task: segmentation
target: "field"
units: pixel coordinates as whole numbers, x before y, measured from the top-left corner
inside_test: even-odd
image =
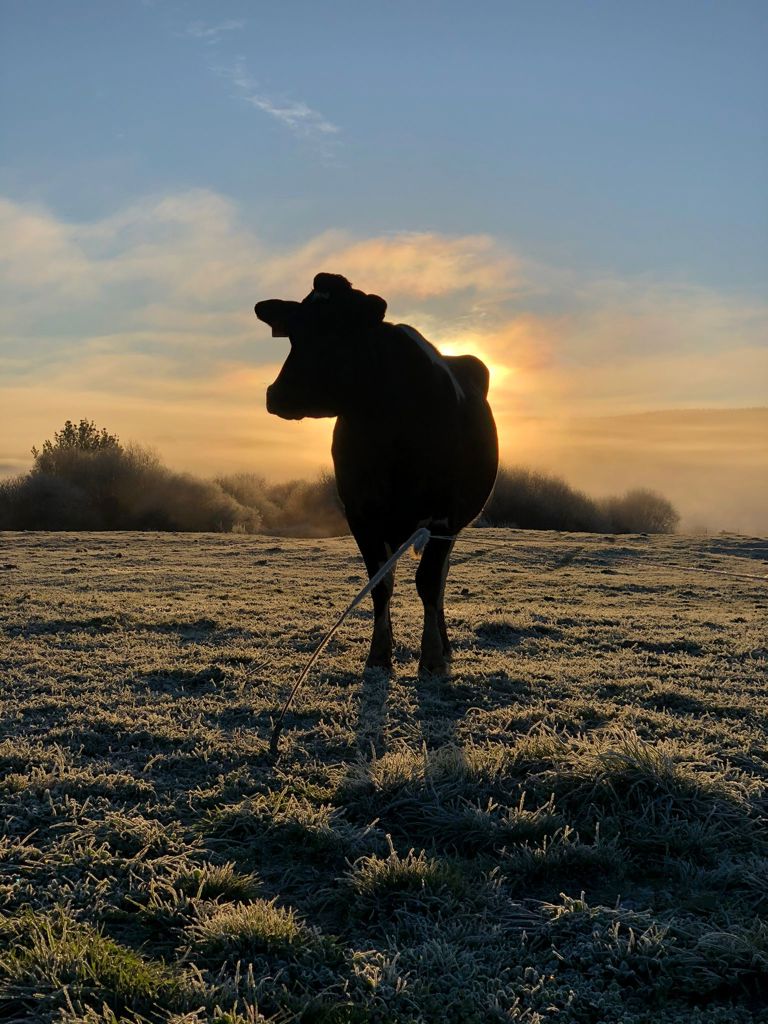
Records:
[[[768,800],[768,541],[731,536],[647,538],[470,529],[459,539],[448,584],[447,614],[456,650],[450,679],[419,679],[415,673],[420,625],[411,558],[401,561],[394,605],[397,651],[394,677],[362,672],[371,622],[368,606],[352,614],[318,664],[286,722],[279,764],[266,757],[271,719],[317,641],[364,581],[361,562],[351,539],[301,540],[210,534],[0,534],[0,804],[0,1021],[173,1021],[177,1024],[283,1022],[624,1022],[740,1024],[768,1019]]]

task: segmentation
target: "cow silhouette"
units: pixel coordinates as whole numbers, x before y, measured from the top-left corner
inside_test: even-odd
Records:
[[[341,275],[322,273],[315,276],[313,291],[302,301],[266,300],[255,304],[256,316],[271,327],[273,336],[289,338],[292,348],[276,380],[267,390],[267,411],[284,418],[336,417],[332,447],[337,489],[370,579],[398,547],[423,525],[435,534],[426,545],[416,575],[416,586],[425,610],[419,669],[422,674],[445,674],[451,651],[444,618],[444,595],[450,555],[456,535],[479,514],[493,486],[498,466],[497,431],[487,399],[489,376],[488,368],[474,356],[445,357],[412,327],[385,322],[386,301],[357,290]],[[374,625],[367,665],[391,669],[393,644],[390,611],[394,571],[373,589]]]

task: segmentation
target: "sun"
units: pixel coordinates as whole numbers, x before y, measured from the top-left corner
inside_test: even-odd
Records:
[[[458,340],[439,345],[442,354],[447,356],[472,355],[478,358],[487,366],[490,376],[490,386],[491,390],[498,388],[515,372],[513,367],[497,361],[490,357],[480,342],[468,335]]]

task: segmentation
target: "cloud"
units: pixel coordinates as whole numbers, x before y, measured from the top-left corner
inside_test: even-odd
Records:
[[[39,314],[81,310],[90,317],[112,309],[118,320],[130,313],[139,313],[154,301],[165,305],[214,309],[241,294],[253,262],[265,257],[263,246],[237,226],[233,205],[205,190],[194,190],[177,196],[146,199],[96,223],[63,223],[40,207],[0,201],[0,230],[10,246],[0,258],[0,293],[5,311],[21,311],[23,324],[33,309]]]
[[[242,98],[256,108],[278,121],[296,135],[309,139],[326,138],[339,132],[340,128],[303,101],[271,96],[263,91],[249,73],[244,58],[240,57],[225,65],[220,65],[211,69],[234,86]]]
[[[81,312],[92,323],[100,320],[134,330],[141,326],[195,332],[204,324],[204,334],[217,322],[243,330],[254,300],[270,295],[305,295],[318,269],[342,271],[361,288],[383,292],[397,316],[424,303],[468,297],[470,304],[514,291],[520,262],[487,236],[452,236],[404,233],[361,240],[343,231],[327,231],[303,244],[285,249],[269,246],[240,223],[234,204],[206,190],[192,190],[174,196],[150,197],[94,223],[67,223],[41,207],[0,200],[0,229],[5,242],[0,259],[0,300],[20,331],[29,331],[31,313],[47,314],[54,321],[50,331],[58,337],[66,327],[61,315]]]
[[[296,137],[313,144],[326,160],[332,158],[335,139],[340,133],[340,128],[328,118],[303,100],[265,89],[251,74],[244,56],[225,57],[219,50],[219,45],[231,32],[238,32],[245,28],[245,21],[230,19],[212,25],[199,19],[186,25],[185,34],[220,52],[218,58],[211,61],[208,66],[210,71],[229,82],[239,99],[269,116]]]
[[[312,137],[318,134],[324,135],[337,133],[340,129],[306,104],[299,101],[285,100],[281,102],[261,94],[252,94],[244,97],[249,103],[273,117],[297,135],[305,137]]]
[[[197,20],[189,24],[186,29],[186,34],[203,41],[211,45],[218,43],[225,34],[234,31],[244,28],[246,23],[242,20],[229,20],[213,25],[209,25],[202,21]]]
[[[285,355],[285,342],[272,339],[251,313],[257,298],[305,296],[317,270],[345,273],[357,287],[382,294],[388,300],[390,320],[412,323],[448,353],[474,352],[492,366],[492,394],[505,457],[516,463],[537,461],[595,489],[594,472],[608,478],[622,472],[619,447],[607,462],[590,427],[588,456],[575,423],[655,409],[764,405],[764,382],[768,377],[768,310],[757,302],[687,284],[668,284],[648,279],[591,278],[566,268],[540,266],[491,236],[404,232],[364,238],[342,231],[326,231],[297,245],[275,248],[248,228],[233,202],[207,190],[194,190],[147,198],[92,223],[67,222],[42,207],[0,199],[0,316],[4,337],[0,355],[0,464],[27,465],[29,448],[54,432],[66,418],[93,417],[125,437],[158,446],[169,464],[201,472],[260,467],[276,476],[297,475],[329,460],[330,422],[291,424],[266,416],[262,395]],[[652,483],[649,465],[660,465],[659,442],[637,436],[637,483]],[[728,442],[738,454],[741,435],[731,434]],[[715,429],[707,435],[707,448],[713,450]],[[672,426],[665,445],[676,442]]]
[[[295,135],[306,140],[326,142],[340,132],[340,128],[323,115],[302,101],[271,95],[265,92],[251,76],[243,58],[240,57],[231,62],[212,66],[211,70],[231,83],[235,88],[239,97],[249,104],[272,117]]]
[[[294,290],[301,291],[320,269],[342,272],[359,288],[382,294],[389,302],[391,315],[400,315],[417,303],[463,297],[470,293],[474,302],[481,295],[485,300],[513,293],[520,279],[520,261],[511,253],[502,249],[491,237],[483,235],[448,236],[434,233],[405,232],[359,240],[339,231],[328,231],[287,252],[276,254],[270,262],[268,278],[277,287],[286,283]]]
[[[0,237],[8,240],[14,248],[3,247],[0,253],[0,278],[11,295],[32,293],[37,297],[47,289],[67,290],[74,287],[83,292],[87,282],[89,261],[67,225],[50,216],[47,211],[30,205],[22,206],[0,197]]]

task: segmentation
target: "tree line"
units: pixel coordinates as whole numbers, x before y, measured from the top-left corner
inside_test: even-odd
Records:
[[[322,471],[316,479],[274,483],[255,473],[227,474],[208,480],[169,469],[151,449],[135,444],[123,445],[118,437],[85,418],[76,423],[69,421],[39,448],[32,447],[33,465],[29,472],[0,482],[0,530],[126,530],[263,533],[307,537],[335,536],[349,533],[331,472]],[[476,525],[609,533],[669,533],[675,530],[680,517],[670,502],[651,490],[637,489],[616,497],[595,500],[556,477],[524,468],[502,467],[492,494]]]

